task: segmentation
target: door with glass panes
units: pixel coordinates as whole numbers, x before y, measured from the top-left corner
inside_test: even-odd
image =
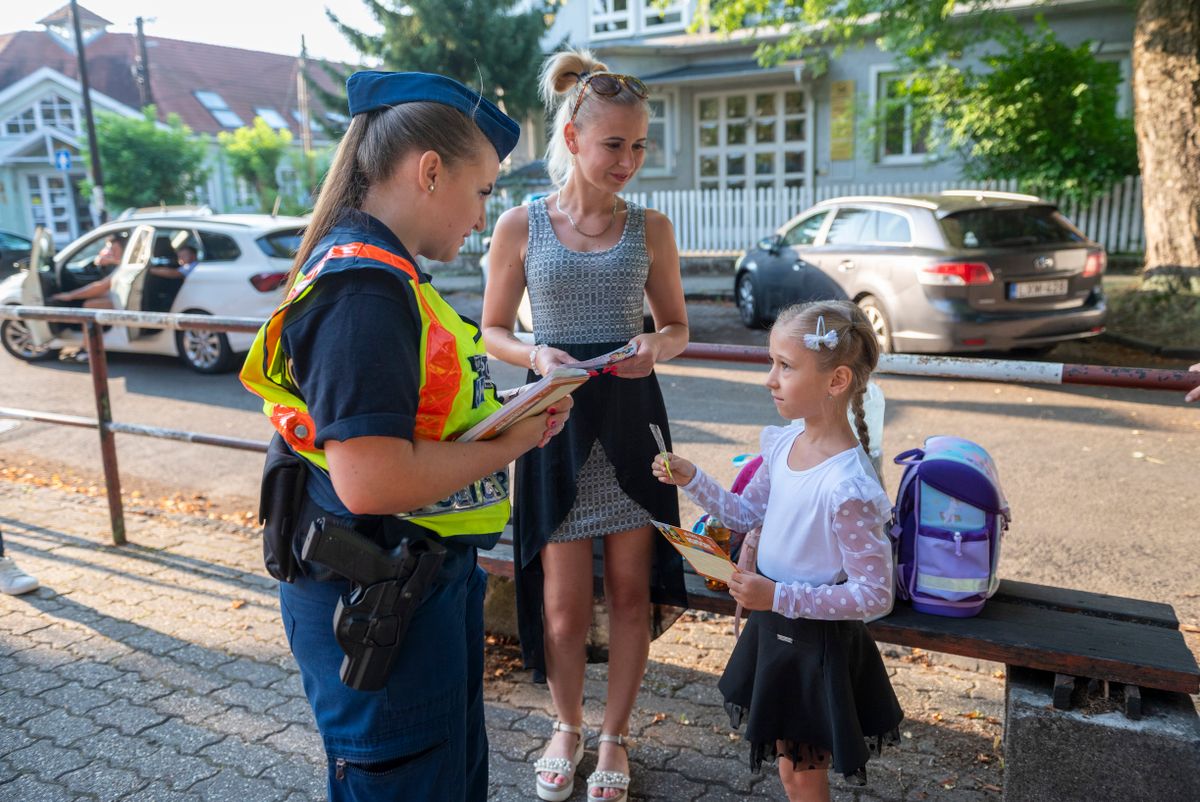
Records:
[[[30,174],[26,176],[31,222],[31,229],[41,225],[51,233],[56,245],[61,248],[77,236],[78,228],[74,197],[68,174],[60,172],[56,173]]]

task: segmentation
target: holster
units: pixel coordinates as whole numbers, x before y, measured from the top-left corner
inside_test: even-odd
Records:
[[[322,517],[313,521],[305,537],[301,554],[304,560],[322,563],[352,582],[351,591],[340,597],[334,615],[335,638],[345,655],[340,668],[340,678],[350,688],[367,691],[378,690],[386,684],[411,620],[427,589],[433,584],[446,553],[446,547],[434,540],[423,536],[406,537],[394,548],[386,550],[357,532],[342,527]]]
[[[272,438],[268,448],[260,490],[259,522],[263,524],[263,550],[265,567],[270,575],[281,582],[294,582],[299,568],[292,547],[305,495],[305,486],[308,473],[305,460],[294,453],[277,432]]]

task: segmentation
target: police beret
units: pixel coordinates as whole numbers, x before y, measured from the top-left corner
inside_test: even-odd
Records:
[[[458,81],[436,74],[413,72],[358,71],[352,74],[347,81],[349,112],[353,115],[410,102],[436,102],[453,107],[470,117],[494,147],[500,159],[504,159],[516,145],[520,132],[519,125],[492,103]]]

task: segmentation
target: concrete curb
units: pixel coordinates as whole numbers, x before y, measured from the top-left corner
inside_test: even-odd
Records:
[[[1171,346],[1162,346],[1149,341],[1112,331],[1106,331],[1099,335],[1101,339],[1124,346],[1144,351],[1150,354],[1167,358],[1175,358],[1187,360],[1200,360],[1200,349],[1178,348]]]

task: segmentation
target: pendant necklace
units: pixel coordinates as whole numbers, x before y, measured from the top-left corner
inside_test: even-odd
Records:
[[[602,236],[608,232],[614,224],[618,202],[618,197],[614,194],[614,200],[609,222],[600,232],[592,234],[581,230],[569,212],[563,209],[560,204],[561,192],[556,197],[555,201],[556,209],[567,218],[572,229],[583,236],[594,239]]]

